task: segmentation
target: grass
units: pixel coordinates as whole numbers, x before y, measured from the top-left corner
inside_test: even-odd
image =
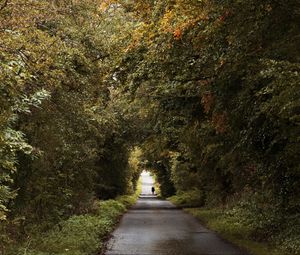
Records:
[[[105,244],[111,232],[112,232],[122,216],[130,206],[134,204],[140,192],[140,186],[134,195],[120,196],[114,200],[100,201],[96,201],[91,212],[89,214],[73,216],[66,220],[61,222],[46,233],[41,233],[33,237],[26,243],[17,248],[15,247],[10,251],[9,255],[92,255],[101,254],[105,249]]]
[[[244,227],[243,225],[233,222],[225,216],[223,211],[215,209],[189,208],[184,211],[186,211],[194,216],[201,221],[204,225],[220,234],[223,238],[228,240],[249,252],[254,255],[286,255],[289,253],[284,253],[276,249],[274,244],[268,243],[262,243],[250,240],[250,237],[252,233],[252,229]]]
[[[244,203],[242,207],[240,203],[227,208],[206,208],[197,206],[197,196],[196,196],[193,191],[183,194],[179,194],[168,199],[178,206],[183,207],[185,211],[191,214],[201,221],[204,225],[220,234],[221,237],[230,241],[245,250],[254,255],[300,255],[300,245],[299,220],[291,218],[287,218],[284,224],[281,224],[279,220],[276,217],[276,212],[268,211],[264,212],[260,212],[256,210],[257,207],[255,203]],[[198,203],[201,205],[202,201],[200,196]]]

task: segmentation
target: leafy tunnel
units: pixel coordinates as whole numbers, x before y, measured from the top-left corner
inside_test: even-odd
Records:
[[[255,221],[255,239],[265,239],[269,232],[275,233],[279,226],[289,229],[298,225],[299,214],[300,106],[300,73],[299,0],[269,0],[91,0],[1,0],[0,6],[0,244],[3,253],[12,239],[24,239],[35,225],[42,224],[46,229],[64,219],[90,211],[96,199],[106,200],[135,192],[140,172],[146,168],[155,174],[163,197],[174,196],[184,206],[231,207],[243,208],[248,218],[258,213],[266,220],[263,226]],[[280,240],[294,255],[299,247],[286,241],[289,237],[286,231],[286,239]]]

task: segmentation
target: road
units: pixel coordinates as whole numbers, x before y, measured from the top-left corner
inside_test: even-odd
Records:
[[[114,231],[113,235],[108,244],[106,255],[248,255],[228,242],[223,240],[214,233],[201,225],[195,218],[179,209],[169,202],[164,200],[160,200],[151,195],[151,188],[153,184],[153,178],[147,173],[143,172],[142,177],[142,194],[135,206],[124,215],[118,228]]]

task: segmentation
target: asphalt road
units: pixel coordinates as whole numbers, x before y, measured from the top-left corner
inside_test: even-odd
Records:
[[[119,226],[114,232],[112,237],[108,243],[106,255],[248,255],[228,242],[223,240],[213,232],[204,227],[192,216],[178,209],[168,201],[158,199],[150,194],[153,183],[151,176],[147,173],[142,173],[142,194],[136,205],[123,217]]]

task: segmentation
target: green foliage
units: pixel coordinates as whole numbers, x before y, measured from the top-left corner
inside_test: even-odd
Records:
[[[272,235],[282,229],[289,228],[289,219],[297,217],[299,209],[299,121],[299,46],[299,5],[294,1],[222,1],[157,1],[149,4],[147,9],[138,8],[142,1],[129,2],[133,14],[141,21],[133,32],[132,41],[117,69],[121,82],[119,96],[129,97],[131,105],[143,107],[141,127],[144,133],[142,148],[144,164],[155,173],[160,184],[164,197],[178,193],[172,200],[187,206],[192,203],[206,204],[213,207],[233,205],[239,206],[245,193],[255,198],[243,210],[243,219],[250,221],[238,223],[238,219],[233,217],[224,228],[240,224],[246,232],[245,236],[251,238],[252,232],[262,240],[272,239]],[[145,15],[150,11],[152,15]]]
[[[125,205],[126,208],[130,208],[136,201],[136,198],[137,200],[139,194],[135,194],[137,195],[128,195],[120,196],[116,198],[117,200],[118,201],[124,205]]]
[[[213,209],[204,209],[194,208],[192,209],[185,209],[190,213],[201,221],[209,227],[218,232],[221,236],[242,247],[248,250],[251,254],[260,255],[266,255],[270,254],[279,255],[284,253],[278,253],[274,248],[274,243],[269,247],[264,243],[255,242],[248,239],[249,234],[249,230],[240,224],[237,223],[231,219],[225,218],[223,210]]]
[[[115,218],[119,216],[126,211],[126,205],[125,205],[119,201],[111,200],[106,200],[108,201],[101,202],[100,205],[100,215],[102,215],[102,217],[106,217],[108,218],[110,217]]]
[[[182,192],[178,192],[178,194],[169,198],[168,199],[173,203],[178,206],[187,208],[188,207],[199,207],[204,205],[204,198],[202,193],[201,195],[201,191],[195,189],[195,190],[188,191]]]
[[[82,253],[91,254],[100,249],[101,248],[99,238],[103,238],[111,229],[111,222],[106,219],[99,219],[99,217],[91,216],[74,216],[65,222],[59,225],[60,231],[58,228],[51,231],[39,246],[39,250],[53,254],[72,254],[76,253],[80,254]]]
[[[131,171],[132,185],[131,189],[133,191],[137,189],[138,182],[142,169],[141,161],[142,151],[139,147],[134,147],[131,151],[128,160],[128,166],[130,171]]]
[[[66,220],[60,222],[45,233],[41,234],[38,232],[33,235],[29,242],[20,247],[19,248],[18,254],[24,254],[26,249],[26,254],[39,255],[41,254],[46,255],[54,254],[65,255],[74,254],[78,255],[89,254],[97,254],[104,249],[105,242],[109,234],[119,220],[121,215],[126,211],[126,207],[131,203],[135,203],[137,196],[133,195],[131,196],[120,196],[117,200],[97,201],[93,204],[93,209],[91,213],[77,216],[73,216]],[[17,252],[14,248],[12,252]]]
[[[262,225],[276,223],[272,217],[276,217],[275,214],[271,215],[256,212],[252,212],[254,208],[241,206],[237,206],[229,209],[207,209],[203,208],[185,209],[190,213],[199,219],[210,228],[216,231],[226,238],[255,254],[259,255],[276,254],[299,254],[299,232],[294,224],[298,224],[300,223],[290,219],[289,230],[283,229],[275,231],[266,227]]]
[[[238,206],[246,192],[256,199],[243,209],[243,214],[260,215],[249,225],[261,239],[268,239],[278,228],[289,229],[288,219],[295,219],[299,210],[299,141],[300,137],[299,128],[299,6],[297,0],[201,1],[166,0],[152,1],[98,1],[45,1],[10,0],[0,11],[0,205],[1,235],[2,252],[10,241],[24,238],[37,223],[47,229],[75,214],[84,214],[91,210],[95,197],[106,200],[134,191],[141,168],[149,168],[157,176],[162,196],[177,195],[178,202],[184,204],[226,206],[231,203]],[[282,241],[287,250],[296,250],[294,241]]]
[[[40,224],[38,231],[46,231],[54,225],[75,214],[85,214],[90,210],[96,197],[102,199],[113,198],[123,194],[132,193],[136,185],[138,171],[128,166],[128,159],[134,143],[133,139],[129,139],[133,133],[133,128],[127,124],[134,117],[125,114],[124,100],[115,98],[113,88],[116,82],[110,78],[122,52],[118,49],[128,46],[130,36],[127,31],[134,26],[131,17],[127,15],[122,7],[114,8],[107,12],[102,8],[102,1],[67,1],[63,4],[56,1],[43,1],[12,0],[0,10],[0,110],[0,218],[1,222],[0,249],[3,254],[8,245],[26,237]]]
[[[18,119],[18,113],[26,113],[30,112],[30,107],[38,107],[41,103],[41,102],[49,97],[49,93],[45,90],[41,90],[28,97],[24,95],[19,98],[20,99],[15,98],[15,102],[11,106],[7,108],[7,112],[3,112],[9,115],[5,123],[3,123],[3,128],[0,129],[0,167],[1,171],[0,176],[0,221],[4,221],[6,218],[6,213],[8,210],[6,206],[9,200],[14,198],[16,195],[16,193],[12,191],[8,184],[11,184],[13,180],[10,175],[16,171],[17,157],[17,153],[20,152],[30,155],[33,149],[26,141],[23,133],[13,128],[13,126]],[[4,117],[1,113],[1,118],[5,118],[5,114]]]

